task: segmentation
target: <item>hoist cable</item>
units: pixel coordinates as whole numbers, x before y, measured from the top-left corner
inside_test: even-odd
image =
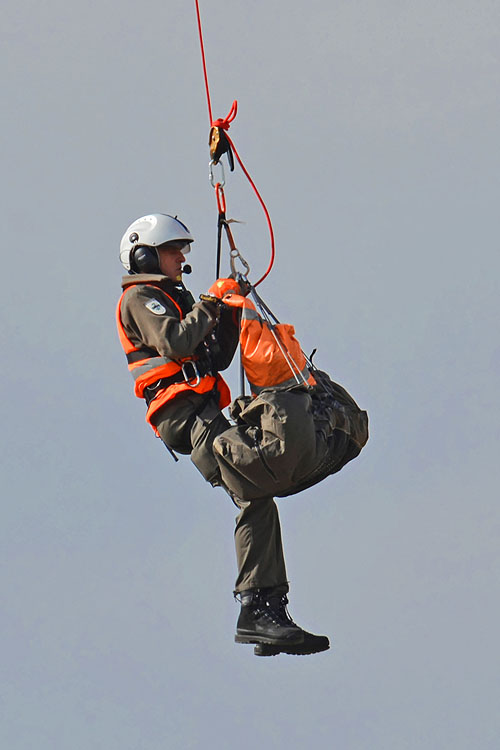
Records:
[[[225,136],[243,172],[253,189],[264,212],[267,221],[271,243],[271,258],[267,269],[265,272],[253,286],[258,286],[269,274],[274,264],[275,258],[275,242],[272,224],[268,209],[257,188],[237,151],[232,140],[227,134],[230,124],[236,116],[237,110],[237,100],[233,102],[231,109],[226,118],[220,118],[213,120],[211,101],[204,45],[199,0],[195,0],[198,29],[203,72],[205,85],[210,127],[220,128],[225,131]],[[216,193],[219,204],[219,194],[216,186]]]
[[[212,114],[211,102],[207,70],[203,38],[201,19],[199,4],[198,0],[195,0],[199,35],[201,53],[206,92],[208,109],[209,121],[211,125],[213,119]]]

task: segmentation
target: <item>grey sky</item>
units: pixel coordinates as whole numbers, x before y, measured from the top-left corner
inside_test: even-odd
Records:
[[[214,116],[225,116],[236,97],[240,110],[230,132],[272,212],[277,242],[276,270],[259,289],[282,319],[293,323],[306,351],[318,347],[317,362],[349,389],[371,417],[371,439],[361,457],[322,485],[280,502],[294,618],[306,628],[332,636],[331,652],[307,658],[256,659],[249,648],[232,643],[237,609],[231,594],[234,580],[233,507],[221,491],[211,490],[187,459],[175,465],[144,421],[144,406],[134,397],[113,322],[121,272],[118,257],[119,236],[133,219],[152,210],[179,214],[196,237],[189,285],[197,295],[213,282],[216,210],[208,178],[208,122],[193,2],[33,2],[10,2],[2,13],[2,209],[4,233],[2,455],[2,698],[1,745],[12,750],[184,750],[188,748],[338,748],[342,750],[491,750],[498,747],[499,651],[498,379],[500,368],[498,289],[499,99],[500,4],[492,1],[378,2],[201,0]],[[228,213],[246,223],[235,227],[238,244],[251,263],[254,280],[267,266],[269,246],[263,217],[240,171],[227,178]],[[229,378],[236,393],[237,370]]]

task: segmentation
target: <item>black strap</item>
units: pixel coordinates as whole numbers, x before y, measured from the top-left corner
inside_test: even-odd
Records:
[[[159,356],[157,350],[144,347],[128,353],[126,356],[128,364],[133,364],[139,361],[150,358]]]
[[[217,236],[217,244],[216,267],[216,281],[220,276],[221,257],[222,237],[222,229],[225,223],[226,217],[224,212],[220,212],[218,217]]]

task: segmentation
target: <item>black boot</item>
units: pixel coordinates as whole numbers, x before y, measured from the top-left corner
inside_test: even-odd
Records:
[[[288,644],[284,646],[280,646],[263,643],[257,644],[254,648],[254,654],[258,656],[272,656],[281,653],[285,653],[293,655],[308,655],[321,652],[329,649],[330,645],[328,637],[315,635],[306,631],[302,630],[303,636],[303,642],[299,644]],[[283,618],[296,627],[287,610],[288,599],[286,595],[271,595],[269,599],[274,609],[280,611]]]
[[[289,618],[278,605],[278,600],[266,596],[265,590],[251,589],[240,593],[241,611],[238,619],[235,642],[242,643],[267,644],[272,647],[288,648],[302,643],[304,639],[303,631]]]

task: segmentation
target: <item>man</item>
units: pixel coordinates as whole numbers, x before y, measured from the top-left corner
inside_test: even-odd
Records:
[[[309,634],[294,623],[286,610],[288,587],[278,511],[272,494],[288,494],[295,477],[308,479],[313,468],[324,462],[326,440],[335,433],[335,420],[319,415],[320,428],[315,434],[310,395],[305,388],[265,388],[257,399],[238,399],[233,405],[233,426],[220,411],[230,403],[229,389],[218,372],[229,366],[237,347],[240,330],[236,308],[243,310],[242,318],[256,318],[238,283],[232,279],[217,280],[202,301],[196,303],[182,282],[183,264],[193,239],[187,227],[178,219],[165,214],[154,214],[138,219],[127,228],[120,245],[120,260],[128,272],[122,282],[123,293],[117,308],[118,331],[135,383],[135,393],[147,402],[147,420],[170,451],[188,455],[211,486],[223,486],[240,511],[236,521],[235,538],[238,573],[234,592],[242,602],[235,641],[256,644],[255,653],[262,656],[281,652],[307,655],[329,648],[328,638]],[[284,430],[283,410],[288,414]],[[297,475],[297,467],[302,460],[303,468]],[[318,464],[318,446],[323,450]],[[296,439],[300,432],[307,440]]]

